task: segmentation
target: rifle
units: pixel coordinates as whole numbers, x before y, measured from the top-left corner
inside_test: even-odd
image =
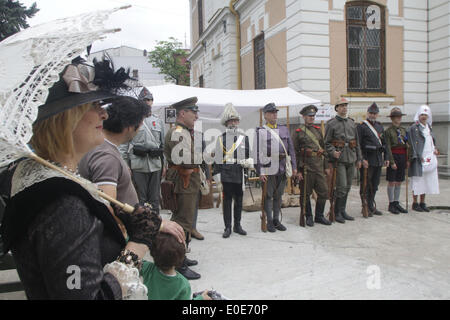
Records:
[[[301,227],[305,227],[305,215],[306,209],[307,187],[307,169],[305,164],[304,168],[303,179],[304,180],[303,187],[303,202],[301,207],[300,220],[300,225]]]
[[[264,208],[265,202],[265,198],[267,190],[267,181],[263,182],[262,198],[261,201],[261,212],[262,210],[261,219],[261,231],[263,232],[267,232],[267,215]]]
[[[368,172],[368,168],[364,168],[363,170],[364,174],[363,181],[363,192],[361,200],[362,200],[362,213],[364,218],[368,218],[369,215],[368,210],[367,191],[367,184]]]
[[[407,149],[406,162],[405,179],[406,177],[406,188],[405,192],[406,198],[406,210],[408,210],[408,204],[409,192],[408,188],[409,176],[409,170],[408,166],[409,160],[409,146],[410,145],[406,144]]]
[[[336,221],[335,216],[335,212],[336,192],[336,188],[337,166],[337,161],[336,159],[333,163],[333,170],[331,183],[330,190],[330,209],[328,215],[328,219],[331,223]]]

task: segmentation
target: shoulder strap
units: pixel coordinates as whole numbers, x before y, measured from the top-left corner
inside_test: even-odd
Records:
[[[323,148],[320,146],[320,144],[316,136],[309,130],[308,130],[306,126],[304,126],[304,130],[307,135],[319,148],[319,149]]]
[[[271,134],[273,136],[277,139],[282,146],[284,150],[286,155],[289,155],[287,150],[283,142],[277,133],[269,127],[265,125],[264,128],[268,129],[268,130]]]
[[[371,131],[373,134],[377,139],[380,144],[381,146],[382,144],[382,143],[377,131],[376,130],[370,123],[370,122],[366,120],[362,123],[365,123]]]

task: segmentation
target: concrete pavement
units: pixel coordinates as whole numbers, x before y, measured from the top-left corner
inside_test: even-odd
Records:
[[[360,201],[357,187],[353,186],[348,203],[348,212],[357,219],[343,225],[335,223],[331,226],[316,225],[305,229],[298,226],[299,208],[283,208],[283,222],[288,228],[287,232],[265,233],[260,232],[260,212],[243,212],[242,225],[249,235],[241,236],[233,233],[229,239],[222,239],[223,225],[221,209],[200,210],[197,229],[207,238],[202,241],[192,239],[190,258],[199,260],[199,265],[191,268],[201,273],[202,279],[191,282],[193,292],[213,289],[232,299],[394,299],[450,299],[450,211],[438,210],[427,213],[418,213],[411,210],[408,214],[393,215],[387,212],[386,184],[384,180],[377,195],[378,208],[384,212],[384,216],[365,219],[360,215]],[[427,206],[450,206],[450,180],[440,180],[441,195],[427,197]],[[0,275],[0,282],[11,281],[18,278],[15,271],[2,271]],[[25,299],[24,293],[0,294],[0,299]],[[169,218],[168,212],[162,212],[163,218]],[[404,190],[402,190],[402,201],[404,205]]]

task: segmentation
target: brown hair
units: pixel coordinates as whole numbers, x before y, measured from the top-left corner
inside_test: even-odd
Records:
[[[89,103],[72,108],[33,125],[33,136],[30,142],[37,155],[47,160],[56,161],[59,154],[65,154],[74,155],[74,148],[73,133],[78,123],[91,106],[93,105]]]
[[[185,254],[185,248],[184,244],[180,243],[173,235],[165,233],[158,233],[155,238],[152,245],[150,252],[154,260],[155,265],[163,272],[168,271],[173,267],[180,267],[183,262]]]

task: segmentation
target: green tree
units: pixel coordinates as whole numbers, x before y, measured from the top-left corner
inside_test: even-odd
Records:
[[[182,48],[182,43],[170,36],[169,41],[158,41],[154,50],[149,53],[149,62],[152,63],[153,67],[160,69],[160,74],[164,74],[167,81],[174,81],[178,85],[190,85],[190,65],[187,60],[188,54],[188,50]]]
[[[12,0],[0,0],[0,41],[24,29],[29,27],[27,22],[27,18],[32,18],[39,10],[37,7],[36,3],[34,3],[28,8],[22,4],[18,1]]]

